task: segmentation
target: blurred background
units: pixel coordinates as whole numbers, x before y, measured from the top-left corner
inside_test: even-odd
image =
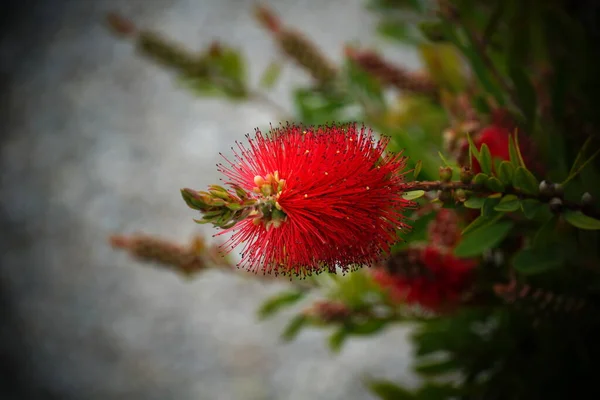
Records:
[[[1,175],[1,282],[0,345],[2,352],[1,399],[372,399],[362,383],[367,374],[411,383],[413,379],[408,370],[410,355],[404,328],[394,326],[372,340],[352,339],[337,356],[329,353],[322,331],[304,330],[295,342],[283,345],[278,338],[293,309],[265,322],[257,322],[256,311],[262,300],[284,288],[286,283],[270,283],[214,270],[188,281],[171,272],[135,262],[123,252],[113,251],[106,240],[111,234],[143,232],[186,243],[198,232],[211,236],[213,229],[193,224],[194,213],[186,207],[177,191],[182,187],[202,188],[219,180],[215,165],[232,144],[257,127],[279,122],[277,111],[267,105],[198,98],[177,85],[168,72],[138,57],[131,43],[117,39],[103,26],[106,13],[113,10],[133,19],[138,26],[157,30],[190,49],[201,49],[217,38],[242,49],[250,62],[251,82],[278,56],[270,38],[252,17],[252,0],[50,0],[1,3],[0,73]],[[363,0],[274,0],[266,2],[290,25],[301,30],[335,61],[342,60],[344,44],[350,41],[385,50],[387,59],[417,68],[417,54],[396,45],[390,47],[375,36],[374,22],[364,10]],[[309,80],[303,71],[288,63],[277,86],[268,96],[291,113],[290,89]]]

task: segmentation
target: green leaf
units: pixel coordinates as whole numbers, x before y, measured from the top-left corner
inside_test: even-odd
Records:
[[[519,161],[519,156],[515,142],[515,138],[513,134],[509,134],[509,158],[512,165],[516,168],[520,166],[521,166],[520,159]]]
[[[439,151],[438,150],[438,155],[442,161],[444,165],[444,166],[449,167],[451,168],[452,166],[442,153]]]
[[[420,31],[423,35],[428,40],[432,42],[442,42],[447,41],[447,37],[444,33],[443,22],[437,21],[424,21],[420,23],[419,22],[418,27]]]
[[[600,154],[600,148],[595,151],[591,156],[586,159],[585,156],[587,149],[595,139],[595,136],[590,136],[585,142],[578,154],[572,166],[568,176],[566,180],[561,184],[565,185],[573,179],[582,172],[589,163],[596,157]]]
[[[308,317],[302,314],[299,314],[292,319],[288,324],[284,330],[282,334],[282,339],[285,341],[290,341],[294,340],[299,333],[309,322]]]
[[[499,164],[499,168],[497,170],[497,175],[501,182],[506,185],[512,185],[512,181],[514,173],[515,168],[511,162],[507,161],[503,161]]]
[[[273,61],[269,64],[261,76],[259,86],[265,89],[270,89],[274,87],[281,75],[282,69],[282,63]]]
[[[591,217],[584,214],[580,211],[567,210],[562,214],[565,220],[570,224],[580,229],[585,230],[600,230],[600,220]]]
[[[379,22],[377,28],[377,33],[386,38],[406,44],[412,45],[416,45],[420,43],[422,39],[420,39],[418,34],[411,24],[402,23],[396,20],[384,20]]]
[[[469,158],[472,162],[473,157],[474,158],[480,163],[481,163],[479,150],[477,148],[474,142],[469,133],[467,133],[467,140],[469,145],[469,149],[470,153]],[[471,163],[470,167],[472,168],[472,163]]]
[[[500,197],[487,197],[481,210],[481,215],[484,216],[492,216],[496,215],[496,213],[494,209],[496,205],[500,203]]]
[[[463,203],[466,208],[474,209],[478,209],[482,208],[486,199],[487,198],[483,197],[472,196]]]
[[[420,45],[418,49],[428,72],[434,81],[442,88],[444,88],[454,93],[459,92],[465,89],[467,81],[465,71],[464,64],[459,51],[455,46],[449,43],[430,43],[425,42]]]
[[[533,174],[528,170],[523,167],[517,167],[514,174],[513,179],[513,184],[514,188],[526,194],[537,195],[539,191],[539,183]]]
[[[486,181],[485,186],[486,184],[486,187],[495,192],[503,192],[504,188],[503,184],[498,178],[494,177],[489,177]]]
[[[508,70],[509,74],[513,82],[518,98],[519,106],[527,122],[527,130],[531,132],[535,124],[537,105],[537,96],[534,88],[522,65],[511,65]]]
[[[523,157],[521,151],[519,140],[518,130],[515,129],[514,135],[513,137],[519,163],[520,166],[526,169],[527,168]]]
[[[534,237],[532,242],[534,247],[540,247],[553,240],[556,232],[556,226],[559,219],[559,215],[554,215],[546,221],[539,229],[536,233]]]
[[[472,222],[466,227],[465,227],[461,233],[463,235],[469,234],[471,232],[477,229],[485,227],[489,225],[493,224],[504,215],[501,213],[495,212],[495,214],[489,215],[481,215]]]
[[[482,172],[487,175],[490,175],[492,172],[492,157],[489,149],[487,145],[488,144],[483,143],[481,146],[480,151],[480,160],[479,160]]]
[[[514,212],[520,209],[520,201],[518,197],[510,194],[503,197],[500,201],[494,208],[495,211],[504,212]]]
[[[353,335],[371,335],[381,330],[388,324],[389,320],[379,319],[369,319],[359,324],[353,324],[348,327],[349,332]]]
[[[411,191],[403,193],[402,197],[406,200],[407,200],[411,201],[419,198],[423,196],[426,192],[422,190],[414,190],[416,191]]]
[[[488,179],[488,175],[487,175],[483,173],[479,173],[473,178],[472,182],[477,185],[485,185]]]
[[[515,255],[513,262],[513,266],[515,270],[525,275],[532,275],[542,273],[560,266],[564,263],[564,259],[560,250],[560,246],[549,246],[539,249],[534,249],[530,248],[522,250]]]
[[[505,239],[513,227],[515,225],[510,221],[505,221],[485,226],[475,230],[464,236],[460,242],[454,250],[454,256],[467,258],[481,255],[485,250],[494,248]]]
[[[300,291],[285,291],[287,292],[280,293],[270,298],[263,303],[258,312],[259,318],[263,319],[271,316],[277,312],[281,310],[281,308],[292,305],[304,297],[304,293]]]
[[[371,392],[373,392],[379,399],[384,400],[416,400],[416,397],[409,391],[389,381],[383,380],[372,380],[367,384]]]
[[[537,215],[543,206],[543,204],[537,200],[535,199],[523,199],[521,202],[521,208],[526,218],[530,219],[534,219]]]
[[[419,374],[425,376],[436,376],[455,371],[458,365],[456,361],[452,359],[448,359],[444,360],[440,360],[421,362],[414,366],[414,371]]]
[[[337,353],[341,350],[345,341],[349,336],[347,331],[345,327],[337,329],[334,333],[329,336],[328,343],[329,347],[332,352]]]
[[[422,167],[422,160],[418,160],[415,165],[413,173],[413,178],[416,179],[421,171]]]

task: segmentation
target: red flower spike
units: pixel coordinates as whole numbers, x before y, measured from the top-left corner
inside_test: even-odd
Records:
[[[397,229],[405,228],[402,211],[413,204],[403,198],[403,171],[407,160],[399,154],[384,154],[389,138],[375,140],[372,131],[364,127],[357,128],[355,124],[312,127],[289,125],[271,129],[266,136],[257,129],[255,138],[249,138],[249,149],[239,144],[233,161],[226,160],[228,165],[219,165],[219,170],[229,178],[230,182],[252,193],[265,210],[251,219],[247,219],[221,233],[235,232],[226,244],[231,249],[242,243],[244,247],[240,266],[250,271],[268,273],[303,276],[341,267],[344,271],[377,262],[383,253],[387,253],[397,238]]]
[[[469,259],[460,259],[453,256],[450,251],[431,245],[419,251],[419,256],[415,263],[419,264],[411,269],[423,270],[419,275],[391,273],[383,269],[376,270],[374,277],[380,286],[389,290],[392,300],[400,303],[417,304],[433,311],[441,311],[456,305],[471,283],[472,272],[476,265],[476,261]]]

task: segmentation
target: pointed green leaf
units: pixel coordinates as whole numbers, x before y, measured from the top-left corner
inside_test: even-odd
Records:
[[[513,265],[514,269],[524,275],[532,275],[542,273],[560,266],[564,263],[564,259],[560,250],[559,246],[553,246],[540,249],[523,249],[514,256]]]
[[[520,201],[518,197],[514,195],[505,195],[500,201],[494,208],[495,211],[504,212],[514,212],[520,209]]]
[[[473,184],[480,185],[485,185],[488,179],[488,175],[482,173],[478,173],[472,180]]]
[[[521,166],[517,149],[515,143],[515,139],[513,134],[509,134],[509,158],[512,165],[516,168],[520,166]]]
[[[481,146],[480,151],[480,160],[479,160],[482,172],[485,174],[490,175],[492,171],[492,158],[491,153],[487,145],[488,144],[483,143]]]
[[[418,160],[415,165],[413,173],[413,178],[416,179],[420,173],[422,168],[422,160]]]
[[[565,185],[573,179],[583,171],[587,165],[597,157],[600,153],[600,148],[595,151],[591,156],[586,159],[585,154],[589,146],[595,138],[591,135],[586,141],[579,152],[566,180],[561,184]]]
[[[512,185],[512,181],[514,173],[515,168],[511,162],[507,161],[502,161],[499,165],[498,169],[497,170],[497,175],[501,182],[505,184],[506,185]]]
[[[337,353],[341,350],[345,341],[348,337],[348,333],[344,326],[341,328],[337,329],[334,333],[329,336],[328,343],[329,347],[332,352]]]
[[[304,293],[300,291],[285,291],[287,292],[280,293],[268,299],[263,303],[258,312],[259,318],[263,319],[271,316],[282,309],[284,307],[292,305],[304,297]]]
[[[470,155],[469,159],[471,163],[473,158],[474,158],[479,162],[481,162],[480,157],[480,153],[472,139],[469,133],[467,133],[467,139],[469,146]],[[472,168],[472,165],[469,166]]]
[[[503,221],[476,229],[464,236],[460,242],[454,250],[454,256],[466,258],[480,256],[486,249],[492,249],[504,240],[514,226],[513,222],[509,221]]]
[[[539,212],[543,206],[543,204],[537,200],[533,199],[524,199],[520,202],[521,204],[521,208],[526,218],[530,219],[534,219]]]
[[[492,216],[496,215],[496,213],[494,209],[496,205],[500,203],[500,197],[487,197],[485,201],[483,206],[481,210],[481,215],[484,216]]]
[[[472,196],[463,203],[466,208],[474,209],[478,209],[482,208],[486,199],[486,198],[482,197]]]
[[[454,371],[458,365],[456,361],[452,359],[448,359],[446,360],[439,360],[423,362],[418,363],[414,368],[415,372],[423,376],[435,376],[443,374]]]
[[[469,234],[471,232],[480,228],[493,224],[501,218],[504,214],[493,211],[495,212],[495,214],[486,216],[481,215],[473,221],[466,227],[465,227],[461,233],[463,235]]]
[[[485,186],[486,184],[486,187],[495,192],[503,192],[504,188],[503,184],[498,178],[494,177],[489,177],[486,181]]]
[[[270,89],[274,87],[278,80],[281,74],[282,70],[282,63],[273,61],[269,64],[261,76],[259,86],[265,89]]]
[[[414,190],[416,191],[411,191],[403,193],[402,197],[406,200],[407,200],[411,201],[419,198],[425,195],[426,192],[422,190]]]
[[[519,163],[520,166],[526,169],[527,168],[523,157],[521,151],[519,141],[518,129],[515,129],[513,139],[514,139],[514,143],[516,150]]]
[[[299,333],[309,322],[308,317],[302,314],[296,316],[289,322],[281,336],[284,341],[290,341],[294,340]]]
[[[591,217],[584,214],[580,211],[567,210],[562,214],[565,220],[570,224],[580,229],[585,230],[600,230],[600,220]]]
[[[528,170],[523,167],[517,167],[514,174],[513,179],[513,185],[515,188],[523,193],[533,195],[537,195],[539,191],[539,183],[533,174]]]
[[[451,167],[451,165],[445,157],[440,151],[438,151],[438,155],[442,161],[445,167]]]
[[[379,399],[384,400],[416,400],[416,397],[409,391],[389,381],[383,380],[374,380],[367,383],[371,392],[373,392]]]

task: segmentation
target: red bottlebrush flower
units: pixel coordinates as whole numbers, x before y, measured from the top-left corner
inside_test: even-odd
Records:
[[[490,151],[492,158],[498,158],[504,160],[510,160],[509,149],[509,137],[510,133],[506,128],[493,125],[484,128],[479,134],[474,141],[477,148],[480,149],[483,144],[486,144]],[[472,171],[476,174],[481,172],[481,168],[479,162],[473,157],[472,164]]]
[[[402,260],[396,263],[394,270],[377,269],[373,278],[384,288],[388,289],[393,301],[417,304],[433,311],[441,311],[456,304],[469,286],[471,282],[472,272],[476,265],[475,260],[467,259],[460,259],[452,255],[451,252],[440,247],[430,245],[423,249],[412,249],[407,252],[408,256],[398,255]]]
[[[274,128],[265,136],[257,129],[255,138],[249,138],[249,149],[240,144],[233,161],[226,160],[229,165],[219,165],[220,169],[229,179],[231,183],[253,193],[258,202],[260,212],[252,219],[246,219],[224,232],[235,231],[227,244],[231,248],[244,243],[241,266],[256,273],[259,269],[265,273],[306,275],[340,267],[344,270],[376,262],[397,240],[397,229],[404,227],[402,211],[413,203],[402,198],[405,160],[400,154],[383,154],[390,139],[384,138],[377,141],[370,130],[353,124],[342,126],[305,127],[290,125]]]
[[[458,243],[461,237],[461,233],[458,225],[459,219],[455,210],[445,208],[441,208],[437,213],[434,220],[429,224],[428,231],[429,242],[434,245],[446,248],[454,248]]]

